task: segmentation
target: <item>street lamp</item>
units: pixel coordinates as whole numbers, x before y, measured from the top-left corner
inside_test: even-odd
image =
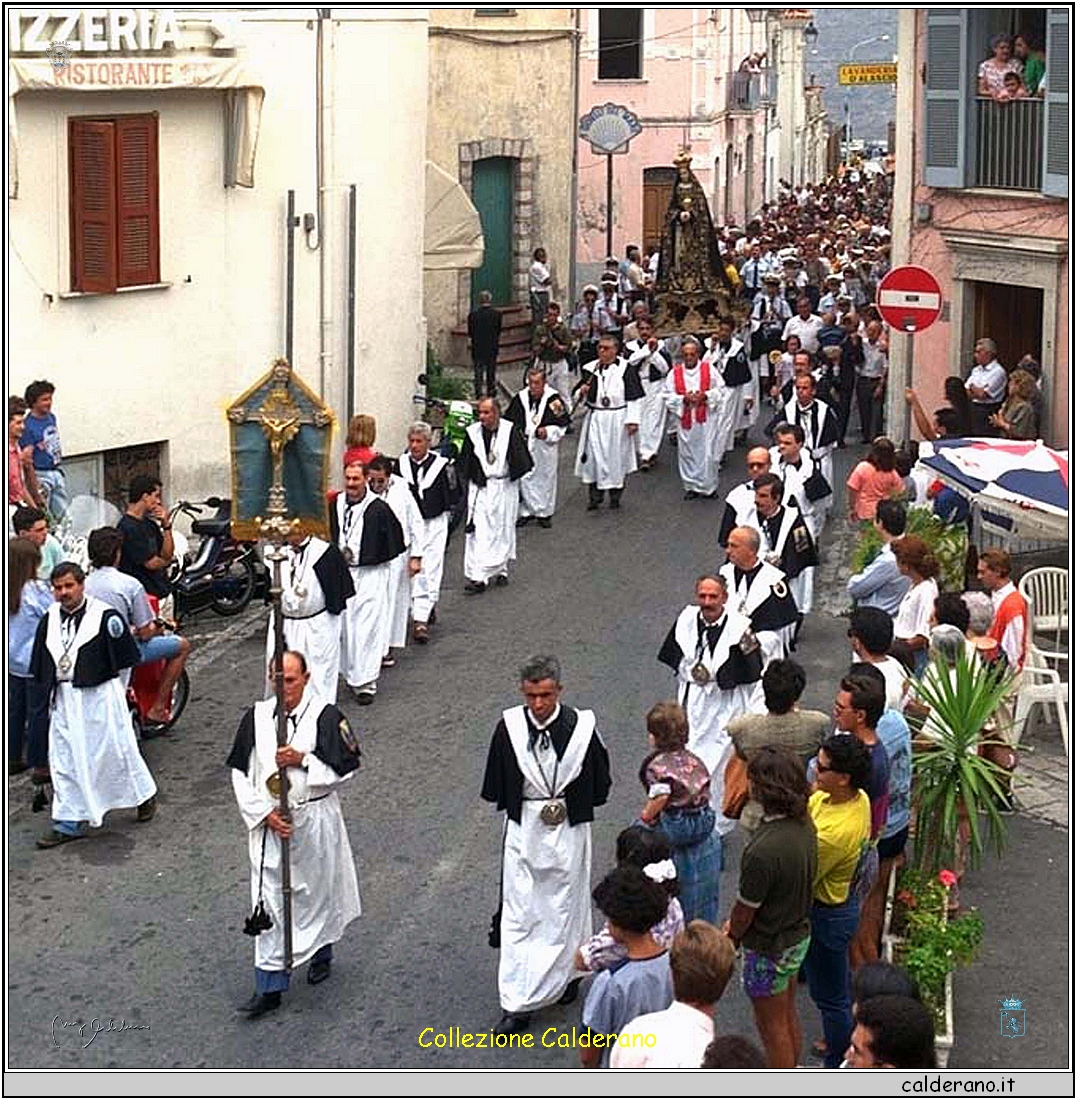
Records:
[[[849,87],[847,84],[845,93],[844,104],[845,126],[845,163],[849,163],[851,156],[851,145],[852,141],[851,120],[850,97]],[[855,44],[848,49],[846,57],[847,63],[851,64],[856,50],[862,47],[878,42],[886,42],[891,39],[888,33],[868,38]]]
[[[812,19],[805,28],[803,33],[806,42],[809,47],[814,46],[819,37],[819,32]]]

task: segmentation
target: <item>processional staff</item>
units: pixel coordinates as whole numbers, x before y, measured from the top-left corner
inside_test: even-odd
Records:
[[[284,546],[288,535],[297,532],[328,537],[326,505],[329,447],[333,417],[331,410],[295,375],[286,359],[276,359],[270,372],[240,397],[226,412],[231,426],[233,498],[232,537],[263,540],[267,544],[264,559],[272,564],[271,600],[274,626],[273,684],[276,700],[276,741],[279,748],[288,743],[287,715],[284,700],[283,654],[285,647],[282,607]],[[292,897],[289,838],[280,837],[284,954],[284,970],[291,971],[293,960]],[[278,800],[279,817],[290,822],[288,769],[279,769],[265,781],[270,794]],[[292,482],[294,499],[290,500],[285,482]],[[303,446],[287,447],[299,437]]]

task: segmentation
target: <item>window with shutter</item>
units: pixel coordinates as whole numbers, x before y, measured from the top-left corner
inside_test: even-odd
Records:
[[[1048,11],[1047,28],[1044,161],[1042,189],[1045,194],[1057,197],[1068,198],[1070,144],[1069,89],[1070,56],[1069,45],[1069,9],[1052,8]]]
[[[924,183],[933,187],[958,188],[965,185],[969,92],[967,46],[967,11],[951,9],[932,9],[927,12],[925,101],[924,106]]]
[[[103,119],[69,119],[70,206],[72,290],[90,293],[108,293],[122,287],[159,282],[158,158],[157,153],[158,120],[156,113]]]

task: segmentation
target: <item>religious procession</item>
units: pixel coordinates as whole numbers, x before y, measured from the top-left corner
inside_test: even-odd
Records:
[[[1031,1026],[1018,996],[1027,990],[1061,1012],[1058,1034],[1043,1023],[1049,1069],[1064,1038],[1066,930],[1048,921],[1041,945],[1001,958],[1015,928],[1004,900],[1018,881],[1064,909],[1068,785],[1068,454],[1057,432],[1057,366],[986,298],[961,319],[975,335],[970,367],[921,342],[951,298],[899,241],[902,160],[852,150],[848,128],[827,172],[796,162],[736,208],[694,141],[666,144],[659,202],[643,199],[641,227],[614,222],[612,152],[603,249],[581,227],[571,283],[537,233],[512,258],[512,282],[497,282],[498,227],[482,201],[486,155],[466,161],[474,206],[452,177],[424,177],[443,202],[425,246],[429,306],[455,296],[456,318],[385,401],[365,360],[337,387],[297,306],[310,301],[294,237],[323,231],[288,202],[283,352],[235,377],[197,427],[197,462],[221,478],[203,501],[162,464],[184,441],[84,456],[83,400],[71,377],[13,379],[9,408],[9,831],[13,975],[45,958],[41,988],[12,983],[13,1068],[668,1069],[1024,1069],[1004,1041]],[[736,13],[745,29],[775,30],[805,64],[802,18]],[[778,60],[760,50],[729,69],[750,90]],[[349,316],[348,355],[374,337],[368,316]],[[1020,24],[1024,70],[1034,58],[1035,27]],[[32,1037],[39,1017],[52,1020],[48,1050]],[[177,995],[200,1011],[171,1018]],[[618,114],[625,145],[642,132]],[[388,312],[404,349],[408,321]]]

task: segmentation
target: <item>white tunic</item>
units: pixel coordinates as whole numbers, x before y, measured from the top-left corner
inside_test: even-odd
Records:
[[[717,490],[719,465],[721,457],[718,447],[720,435],[728,427],[725,405],[730,391],[723,385],[721,375],[712,366],[709,370],[710,383],[706,391],[706,419],[702,424],[697,421],[695,408],[688,409],[691,419],[689,428],[685,428],[681,419],[686,409],[683,396],[677,393],[676,387],[679,367],[669,371],[664,384],[664,398],[667,409],[678,418],[678,461],[680,476],[685,489],[709,496]],[[684,386],[686,393],[701,391],[703,384],[703,366],[701,362],[692,368],[683,368]]]
[[[386,653],[392,648],[402,648],[406,645],[408,616],[411,597],[411,577],[409,571],[410,558],[419,556],[415,547],[416,529],[420,518],[412,494],[402,479],[395,475],[390,476],[383,499],[389,504],[401,525],[406,550],[389,563],[389,620]]]
[[[468,491],[468,520],[473,529],[465,538],[464,574],[469,581],[484,583],[499,575],[507,576],[509,563],[516,558],[516,524],[519,502],[518,488],[509,478],[508,453],[512,423],[502,418],[492,442],[493,463],[484,446],[481,422],[472,423],[468,428],[476,458],[487,480],[482,488],[470,481]]]
[[[596,404],[588,404],[588,411],[581,429],[574,474],[586,484],[593,485],[600,491],[623,488],[626,476],[637,469],[635,441],[626,431],[626,424],[640,424],[642,399],[626,400],[624,378],[627,362],[619,359],[603,369],[596,359],[582,369],[592,372],[599,381],[591,387],[598,390]]]
[[[663,438],[666,418],[666,410],[664,396],[664,381],[669,369],[669,363],[658,349],[652,352],[647,344],[637,340],[626,345],[629,363],[637,366],[644,396],[640,404],[640,426],[636,437],[639,457],[644,460],[649,460],[657,454]],[[650,377],[652,366],[661,377],[653,381]]]
[[[300,717],[288,743],[306,756],[307,769],[288,768],[289,798],[294,830],[289,844],[292,896],[293,966],[301,965],[323,946],[339,941],[346,926],[362,913],[356,870],[336,787],[351,777],[339,774],[313,754],[317,739],[317,719],[326,702],[308,686],[294,713]],[[255,938],[256,968],[272,971],[284,970],[284,926],[279,837],[262,822],[278,804],[264,784],[276,770],[275,699],[255,703],[255,744],[247,774],[232,768],[232,781],[239,809],[248,830],[252,906],[257,903],[264,837],[264,863],[262,898],[274,925]]]
[[[760,681],[723,690],[715,681],[715,673],[728,660],[731,650],[752,627],[747,617],[731,609],[725,612],[725,623],[712,654],[705,640],[700,646],[698,624],[700,612],[698,606],[690,605],[680,612],[675,628],[675,637],[683,655],[677,670],[678,697],[687,712],[689,737],[687,747],[704,762],[711,774],[711,803],[717,818],[716,831],[723,836],[735,827],[736,821],[725,817],[721,812],[724,796],[724,774],[733,746],[726,729],[729,719],[748,713],[766,714]],[[707,683],[700,685],[692,678],[692,669],[701,662],[711,675]]]
[[[356,594],[348,600],[342,619],[342,667],[347,683],[353,688],[375,692],[383,655],[386,651],[389,625],[389,597],[390,561],[376,565],[349,565]],[[336,501],[341,551],[351,550],[352,561],[358,562],[365,514],[372,501],[380,499],[369,488],[363,499],[351,509],[350,519],[347,518],[346,495],[341,492]]]
[[[156,784],[141,756],[121,680],[117,676],[93,687],[75,687],[70,681],[80,648],[99,634],[103,614],[109,609],[105,602],[86,596],[86,608],[73,638],[61,628],[59,603],[49,607],[46,645],[56,665],[57,682],[50,715],[49,738],[49,764],[53,785],[52,818],[57,821],[87,822],[94,827],[100,827],[108,810],[137,807],[156,794]],[[59,669],[65,650],[72,666],[66,672]]]
[[[733,337],[728,350],[724,352],[717,344],[707,353],[706,358],[712,363],[712,371],[717,372],[721,396],[721,402],[719,408],[719,421],[715,443],[719,463],[723,460],[725,453],[732,449],[735,432],[740,429],[741,414],[746,396],[750,396],[752,381],[733,387],[726,386],[722,377],[727,360],[737,355],[743,348],[743,344]]]
[[[336,703],[341,657],[341,616],[326,612],[325,595],[313,568],[330,544],[311,536],[303,549],[285,544],[286,559],[281,563],[285,647],[303,654],[307,661],[312,683],[327,702]],[[267,633],[266,670],[274,654],[274,616],[271,609]],[[274,692],[273,684],[267,677],[267,698]]]
[[[766,527],[760,520],[756,508],[745,518],[744,525],[751,527],[760,533],[760,556],[768,563],[780,569],[783,552],[794,525],[801,518],[798,509],[793,505],[784,505],[782,519],[776,541],[772,544]],[[815,566],[805,567],[796,577],[786,577],[790,592],[800,613],[806,615],[812,610],[813,602]]]
[[[421,557],[422,565],[420,572],[411,578],[412,617],[416,623],[427,623],[431,610],[438,602],[443,573],[445,551],[448,537],[449,512],[445,511],[433,519],[424,519],[416,506],[414,518],[415,524],[411,555]],[[436,455],[427,471],[419,477],[417,486],[420,497],[432,486],[448,462],[442,455]],[[400,457],[400,468],[406,480],[410,483],[413,472],[409,453]]]
[[[592,933],[590,886],[591,856],[591,823],[547,825],[539,817],[544,803],[555,799],[564,806],[564,790],[579,775],[595,728],[595,716],[590,710],[579,710],[577,723],[560,762],[552,744],[542,750],[540,740],[528,751],[528,730],[523,705],[503,712],[503,718],[524,782],[520,824],[506,818],[502,874],[501,942],[498,975],[500,1004],[507,1013],[529,1012],[558,1000],[573,976],[575,951]]]
[[[785,405],[784,415],[788,423],[800,423],[805,433],[805,448],[818,466],[830,486],[834,486],[833,461],[833,453],[837,446],[836,442],[823,445],[818,444],[812,429],[811,405],[804,411],[807,415],[800,417],[801,407],[795,397]],[[817,407],[815,411],[815,418],[818,428],[818,434],[822,435],[826,415],[829,407],[817,397],[812,404]],[[833,503],[833,493],[819,502],[828,513]]]
[[[737,410],[734,423],[734,433],[753,428],[758,417],[760,401],[759,372],[760,359],[753,360],[749,357],[750,347],[746,345],[743,340],[737,341],[744,347],[749,369],[752,375],[751,379],[740,387]]]
[[[800,469],[783,462],[777,447],[772,447],[770,451],[771,457],[771,470],[782,479],[784,487],[783,500],[795,500],[818,546],[832,493],[813,503],[808,500],[805,490],[805,484],[815,471],[815,463],[805,447],[800,450]]]
[[[539,439],[535,433],[551,399],[559,397],[558,391],[547,383],[542,394],[536,412],[531,410],[529,392],[526,386],[518,395],[526,419],[524,429],[529,450],[534,462],[534,468],[520,479],[520,514],[526,516],[551,517],[556,509],[559,444],[565,433],[565,429],[556,425],[545,425],[545,439]]]

